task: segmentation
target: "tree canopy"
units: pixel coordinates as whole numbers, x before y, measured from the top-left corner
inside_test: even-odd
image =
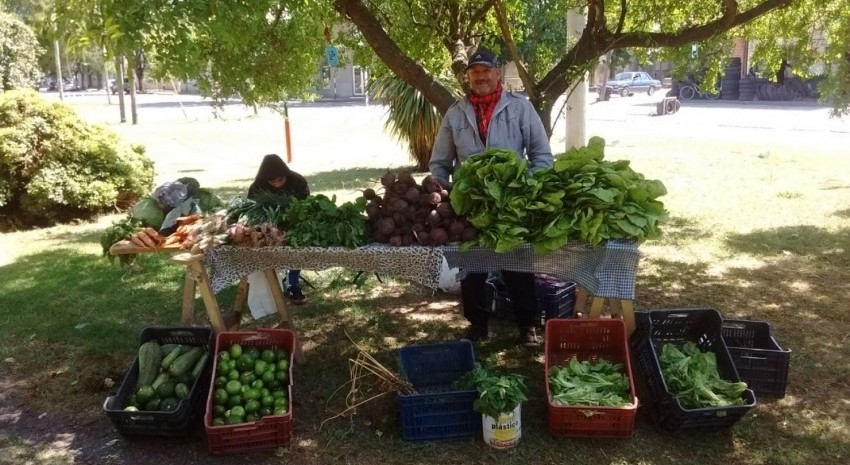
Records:
[[[0,11],[0,90],[6,91],[17,88],[32,88],[40,75],[38,65],[38,56],[41,52],[37,39],[31,29],[15,16]]]

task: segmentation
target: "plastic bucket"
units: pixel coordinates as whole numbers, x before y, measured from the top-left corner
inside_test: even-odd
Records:
[[[482,420],[483,440],[490,446],[496,449],[506,449],[514,447],[518,444],[522,434],[521,421],[521,407],[519,404],[512,412],[500,414],[498,418],[494,418],[487,415],[482,415]]]

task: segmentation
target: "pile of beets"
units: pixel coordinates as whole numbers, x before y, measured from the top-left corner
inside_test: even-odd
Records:
[[[477,230],[465,220],[456,216],[449,199],[450,185],[430,175],[425,177],[420,186],[409,171],[389,172],[380,178],[384,191],[383,196],[379,196],[374,189],[365,189],[362,194],[368,201],[366,208],[369,228],[373,241],[381,243],[387,243],[394,246],[407,246],[415,244],[439,246],[452,242],[469,241],[477,236]]]

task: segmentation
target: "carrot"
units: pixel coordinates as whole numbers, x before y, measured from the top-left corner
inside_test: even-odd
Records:
[[[180,226],[191,224],[196,222],[200,219],[200,215],[194,214],[182,217],[177,218],[176,223]]]
[[[181,234],[174,233],[166,238],[164,242],[162,244],[163,246],[178,245],[184,240],[185,236]]]
[[[149,247],[156,247],[156,242],[152,239],[144,232],[140,232],[136,234],[139,239],[144,243],[144,246]]]
[[[143,230],[143,233],[147,235],[156,245],[160,244],[163,240],[159,233],[151,227],[148,227]]]
[[[135,245],[141,247],[146,247],[146,246],[138,236],[138,234],[132,234],[130,237],[130,241]]]

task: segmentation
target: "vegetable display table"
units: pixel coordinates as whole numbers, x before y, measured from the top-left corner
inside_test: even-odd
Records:
[[[488,272],[507,270],[547,274],[566,281],[576,282],[581,288],[576,300],[576,309],[582,309],[591,296],[590,317],[599,317],[607,300],[613,313],[622,313],[630,335],[634,328],[633,302],[639,254],[636,242],[612,241],[596,247],[580,244],[571,244],[544,256],[537,255],[529,245],[508,253],[497,253],[490,249],[476,248],[461,252],[457,246],[430,247],[424,246],[395,247],[376,243],[353,249],[339,247],[317,248],[218,246],[201,255],[183,253],[172,257],[171,262],[186,267],[183,301],[183,323],[190,323],[196,291],[200,293],[213,330],[219,332],[227,329],[216,297],[216,293],[239,281],[234,311],[240,312],[247,295],[247,275],[263,270],[281,319],[281,326],[296,331],[279,284],[277,270],[292,269],[319,271],[335,267],[340,267],[388,275],[409,280],[434,290],[438,288],[443,259],[452,267],[461,268],[460,277],[469,272]],[[174,252],[180,250],[144,248],[116,244],[114,254],[149,252]],[[294,356],[297,362],[304,363],[301,347],[297,342]]]

